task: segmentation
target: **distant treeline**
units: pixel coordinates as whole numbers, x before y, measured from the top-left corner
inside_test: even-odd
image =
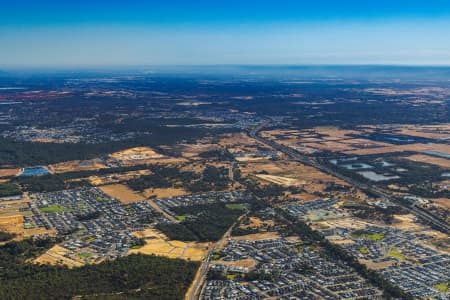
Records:
[[[0,138],[0,161],[3,165],[20,166],[24,166],[57,163],[63,161],[91,159],[109,153],[131,147],[144,146],[172,145],[183,140],[191,141],[204,136],[210,133],[216,134],[224,131],[221,130],[213,130],[198,128],[174,127],[159,127],[150,134],[139,136],[135,138],[115,142],[94,144],[76,143],[50,143],[14,141],[9,139]]]

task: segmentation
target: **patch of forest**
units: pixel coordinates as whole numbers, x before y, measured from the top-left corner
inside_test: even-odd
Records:
[[[177,215],[184,216],[184,221],[179,223],[165,224],[158,224],[157,228],[167,235],[170,239],[188,241],[201,241],[199,242],[215,241],[219,240],[223,235],[243,213],[243,211],[229,208],[223,203],[213,203],[215,204],[188,206],[189,207],[177,207],[172,209]]]
[[[12,242],[0,247],[0,267],[2,271],[0,275],[0,299],[29,299],[33,300],[56,299],[71,299],[75,296],[81,296],[86,299],[182,299],[186,291],[193,279],[199,265],[198,263],[177,259],[171,259],[162,257],[143,255],[132,255],[94,265],[88,265],[78,268],[68,269],[68,267],[31,264],[25,261],[44,252],[54,244],[55,240],[33,240],[29,239],[18,242]]]

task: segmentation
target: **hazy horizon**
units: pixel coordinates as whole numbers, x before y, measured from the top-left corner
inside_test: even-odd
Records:
[[[105,0],[64,2],[49,0],[36,2],[21,0],[3,4],[0,15],[0,67],[75,67],[191,65],[414,65],[450,66],[450,25],[450,3],[446,1],[410,1],[403,3],[382,0],[375,3],[363,3],[354,0],[342,1],[319,0],[314,3],[288,0],[274,1],[208,1],[202,0],[191,3],[180,1],[135,1],[131,3]]]

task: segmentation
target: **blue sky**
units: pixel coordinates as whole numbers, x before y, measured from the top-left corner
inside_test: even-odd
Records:
[[[380,0],[374,1],[332,0],[298,1],[279,0],[275,1],[254,1],[250,0],[206,1],[112,1],[98,0],[58,1],[42,0],[38,1],[0,0],[0,66],[66,66],[220,64],[396,64],[419,65],[450,65],[450,1],[437,0],[427,1]]]

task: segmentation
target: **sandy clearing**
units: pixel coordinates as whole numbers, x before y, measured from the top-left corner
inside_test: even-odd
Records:
[[[436,199],[433,199],[432,202],[437,204],[441,206],[447,208],[445,209],[450,209],[450,199],[446,198],[440,198]]]
[[[18,175],[21,171],[21,169],[0,169],[0,177],[7,177],[14,176]]]
[[[93,159],[95,160],[87,160],[79,161],[81,160],[70,161],[54,164],[48,166],[48,168],[51,172],[56,173],[61,173],[68,172],[77,171],[96,170],[104,168],[108,168],[107,166],[98,160]]]
[[[65,265],[70,268],[82,266],[84,265],[84,262],[73,259],[65,256],[69,254],[71,251],[58,245],[55,245],[50,249],[32,261],[35,263],[40,264],[61,265]]]
[[[299,181],[301,180],[285,177],[271,175],[257,174],[255,176],[261,179],[277,184],[285,186],[297,186],[306,184],[306,182],[304,181]]]
[[[450,145],[444,144],[429,144],[415,143],[417,144],[398,145],[388,146],[384,147],[374,148],[361,149],[343,152],[350,155],[361,155],[380,154],[385,153],[404,152],[409,151],[414,152],[433,151],[445,153],[450,155]]]
[[[177,196],[189,194],[190,193],[184,190],[185,189],[177,188],[150,188],[151,189],[146,189],[143,194],[147,198],[153,197],[160,198],[172,197]]]
[[[128,203],[140,201],[145,200],[145,198],[141,195],[135,192],[125,185],[119,184],[112,184],[114,185],[109,185],[101,186],[100,189],[106,194],[112,197],[117,198],[123,203]]]
[[[417,155],[412,155],[404,158],[412,161],[426,163],[446,168],[450,168],[450,160],[443,158],[437,157],[421,154],[415,154]]]
[[[251,268],[255,266],[256,264],[256,262],[252,259],[248,258],[248,259],[239,260],[235,261],[227,261],[221,260],[213,261],[213,264],[220,264],[230,266],[242,267],[247,268]]]
[[[246,235],[240,236],[233,236],[232,239],[235,240],[248,240],[252,241],[270,239],[276,239],[280,238],[280,236],[278,232],[266,232],[262,233],[259,233]]]
[[[177,258],[195,261],[202,261],[206,256],[207,251],[211,244],[211,243],[186,242],[174,240],[170,240],[162,233],[156,230],[149,228],[144,231],[134,232],[135,236],[145,239],[146,243],[143,247],[136,249],[129,249],[130,254],[134,253],[151,254],[169,257],[170,258]]]

